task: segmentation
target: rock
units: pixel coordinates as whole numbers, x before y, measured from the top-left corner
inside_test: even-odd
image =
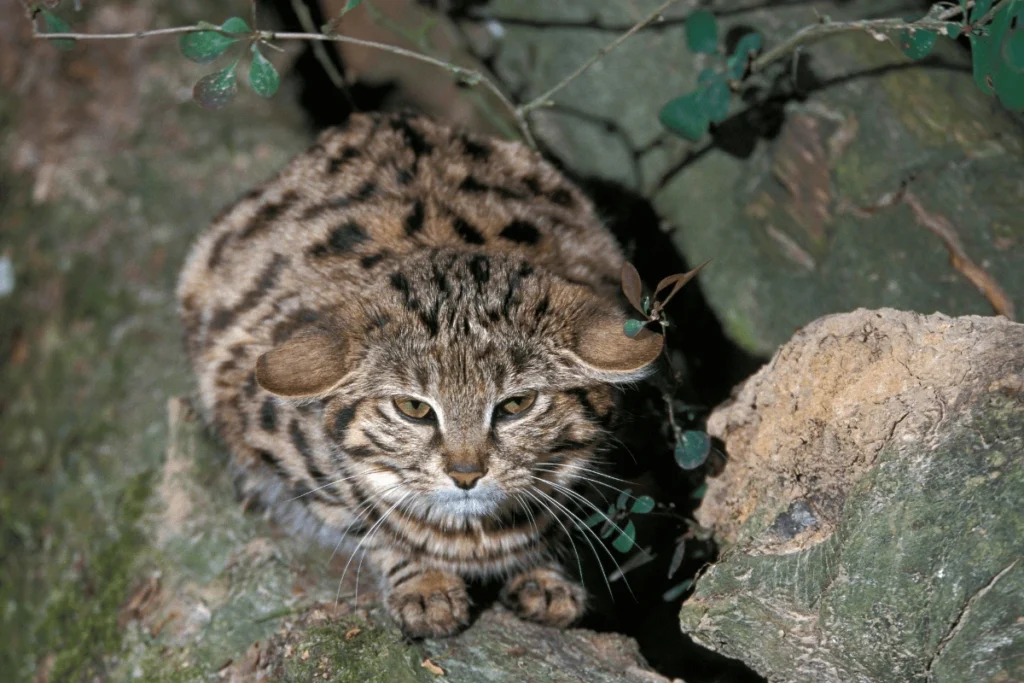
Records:
[[[494,680],[524,680],[519,655],[484,647],[495,630],[518,643],[549,643],[537,670],[559,670],[565,681],[657,680],[627,639],[581,631],[551,632],[487,612],[466,635],[449,643],[409,644],[376,611],[367,569],[354,561],[338,586],[348,559],[289,535],[235,498],[223,451],[208,439],[182,398],[190,387],[172,289],[188,244],[224,205],[272,174],[313,139],[286,68],[293,53],[267,53],[284,75],[281,91],[269,102],[241,89],[236,103],[216,113],[203,111],[190,101],[192,83],[216,67],[190,64],[178,52],[175,39],[79,42],[69,53],[32,39],[29,24],[16,12],[0,25],[0,223],[4,230],[0,308],[0,642],[0,670],[5,681],[129,681],[253,680],[263,671],[285,680],[310,680],[310,673],[329,674],[320,680],[480,680],[467,666],[443,655],[451,645]],[[80,32],[117,32],[222,20],[239,10],[238,3],[140,0],[128,3],[87,3],[80,14],[64,2],[56,11]],[[421,665],[428,655],[452,675],[440,677]],[[353,593],[357,574],[364,581],[357,599]]]
[[[721,475],[711,479],[697,521],[712,528],[726,548],[719,562],[706,570],[681,610],[681,627],[699,643],[745,662],[773,682],[992,682],[1024,679],[1024,448],[1024,326],[996,317],[925,316],[888,309],[859,311],[825,317],[804,327],[709,420],[708,432],[724,441],[728,460]]]
[[[738,106],[710,140],[693,145],[666,133],[657,120],[660,107],[672,98],[692,90],[707,60],[687,51],[683,18],[697,3],[680,3],[666,12],[666,20],[637,34],[552,98],[557,106],[533,113],[536,137],[575,174],[616,183],[650,200],[671,228],[673,241],[691,265],[714,258],[697,282],[732,340],[752,354],[769,355],[801,326],[822,315],[864,306],[962,314],[1019,313],[1024,306],[1024,225],[1019,216],[1024,190],[1018,171],[1024,158],[1019,124],[974,84],[965,51],[941,38],[929,62],[910,62],[892,41],[883,43],[863,32],[834,35],[805,48],[799,85],[808,98],[751,110]],[[493,0],[470,12],[479,21],[458,20],[510,92],[524,102],[551,87],[660,4],[660,0],[613,3],[597,0],[557,3],[546,0]],[[769,48],[825,15],[836,21],[865,18],[864,3],[755,3],[721,0],[711,10],[720,16],[720,35],[740,26],[759,30]],[[899,17],[908,13],[908,3],[889,0],[871,4],[871,17]],[[883,209],[878,203],[888,194],[897,198]],[[663,273],[641,273],[655,282]],[[905,194],[896,194],[909,179]]]

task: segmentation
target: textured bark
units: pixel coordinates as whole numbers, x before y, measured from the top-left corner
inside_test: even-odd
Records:
[[[1024,564],[1022,556],[1024,481],[1024,326],[1001,318],[925,316],[885,309],[824,317],[804,328],[710,417],[708,431],[724,441],[728,460],[723,474],[711,480],[697,519],[715,530],[726,548],[721,561],[705,572],[680,612],[683,629],[702,644],[744,661],[771,681],[902,682],[1009,681],[1024,677]]]
[[[340,607],[335,607],[345,558],[283,534],[255,510],[244,511],[224,470],[225,454],[207,438],[179,396],[190,389],[172,291],[188,242],[227,203],[274,172],[312,140],[288,77],[275,99],[266,102],[241,88],[237,102],[218,113],[205,112],[190,101],[192,83],[223,64],[197,66],[180,57],[175,39],[81,43],[65,54],[31,38],[28,26],[12,6],[0,27],[0,223],[3,227],[0,266],[4,273],[0,296],[0,600],[0,670],[5,681],[212,681],[219,673],[247,681],[268,670],[286,680],[310,680],[311,673],[327,674],[326,680],[482,680],[463,665],[445,660],[446,643],[409,644],[371,608],[373,594],[365,586],[356,609],[350,596],[359,561],[350,566]],[[524,643],[548,642],[551,649],[536,666],[560,670],[565,681],[655,680],[629,640],[580,631],[558,632],[522,624],[499,613],[489,613],[453,646],[494,680],[523,681],[523,655],[484,646],[490,632]],[[145,1],[88,3],[80,15],[63,2],[59,11],[78,30],[113,32],[223,19],[248,8],[238,3]],[[420,665],[428,654],[453,673],[443,679]],[[286,74],[291,53],[269,56]]]

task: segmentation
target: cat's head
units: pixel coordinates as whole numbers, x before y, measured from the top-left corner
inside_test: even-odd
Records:
[[[611,408],[611,384],[636,381],[649,372],[661,349],[661,337],[648,330],[631,339],[622,331],[626,317],[617,303],[600,299],[586,286],[570,283],[514,257],[436,250],[389,273],[377,288],[259,357],[256,376],[262,388],[286,399],[323,401],[326,432],[337,448],[338,476],[356,476],[363,492],[440,522],[490,514],[503,504],[528,502],[541,478],[564,486],[580,475],[604,437],[603,423]]]

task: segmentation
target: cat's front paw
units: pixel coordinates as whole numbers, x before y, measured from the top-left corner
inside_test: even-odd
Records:
[[[389,588],[386,600],[386,604],[390,614],[397,622],[404,633],[411,638],[442,637],[453,635],[468,625],[470,603],[465,583],[461,577],[437,570],[427,570]]]
[[[505,586],[501,595],[502,601],[520,617],[524,619],[558,627],[565,628],[581,617],[585,610],[586,593],[579,585],[563,576],[559,571],[549,568],[534,568],[512,578]]]

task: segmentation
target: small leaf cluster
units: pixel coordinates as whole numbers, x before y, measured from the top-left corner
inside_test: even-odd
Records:
[[[966,34],[971,45],[974,81],[986,95],[995,95],[1006,109],[1024,110],[1024,0],[1011,0],[1001,5],[987,25],[980,25],[995,5],[996,0],[978,0],[969,8],[966,0],[960,0],[963,12],[961,22],[947,22],[944,33],[953,39]],[[900,32],[900,48],[909,58],[917,60],[926,57],[937,42],[939,33],[931,29],[911,28]]]
[[[667,276],[659,282],[653,294],[647,293],[635,267],[629,261],[624,264],[621,273],[621,288],[626,298],[636,311],[642,315],[644,319],[630,319],[625,322],[624,329],[626,336],[634,338],[651,323],[659,323],[664,327],[668,327],[668,321],[664,319],[664,308],[683,286],[699,273],[710,261],[709,259],[691,271]]]
[[[615,503],[610,505],[605,512],[597,511],[583,522],[586,526],[592,528],[600,526],[599,534],[602,539],[608,539],[614,532],[618,534],[612,544],[615,549],[622,553],[627,553],[632,549],[635,543],[636,528],[634,522],[629,518],[629,514],[647,514],[655,508],[655,500],[649,496],[633,497],[631,488],[620,493]],[[625,521],[624,527],[620,524]]]
[[[733,52],[727,55],[720,48],[718,25],[713,14],[703,9],[691,14],[685,21],[685,31],[687,46],[692,53],[711,55],[714,59],[714,66],[702,70],[698,76],[696,89],[670,101],[662,107],[659,113],[659,120],[670,131],[692,141],[700,140],[712,126],[725,120],[728,115],[733,92],[732,84],[742,80],[746,76],[750,61],[762,48],[762,37],[753,31],[740,37]]]
[[[241,17],[231,17],[218,27],[212,27],[208,30],[185,34],[180,39],[179,46],[182,53],[187,59],[200,64],[211,63],[223,55],[237,43],[248,42],[251,57],[248,78],[250,86],[256,94],[269,98],[275,94],[280,84],[279,76],[273,65],[259,50],[259,39],[255,33]],[[203,107],[212,110],[220,109],[230,103],[237,94],[237,68],[242,57],[239,55],[225,68],[206,75],[199,79],[193,87],[193,99]]]
[[[637,337],[649,324],[659,323],[664,327],[668,327],[668,321],[664,319],[665,307],[681,288],[701,271],[711,261],[709,260],[688,272],[671,275],[661,280],[652,294],[647,291],[636,269],[630,262],[624,263],[621,273],[621,288],[626,298],[643,319],[631,318],[624,323],[624,333],[631,338]],[[674,418],[672,424],[674,428],[676,444],[674,454],[677,463],[683,470],[691,470],[699,467],[706,461],[711,450],[710,438],[705,431],[676,429]]]

